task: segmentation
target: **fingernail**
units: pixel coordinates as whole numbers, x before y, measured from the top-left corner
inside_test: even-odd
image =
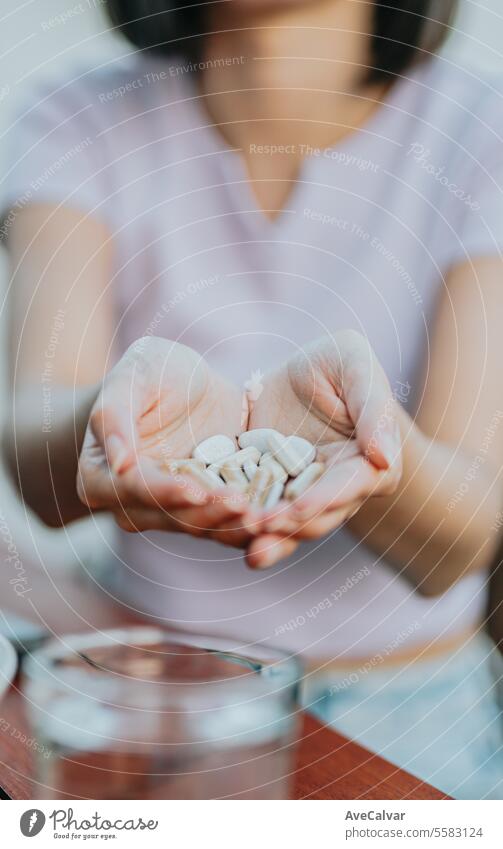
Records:
[[[119,474],[122,467],[127,456],[127,449],[121,438],[114,434],[110,434],[106,439],[105,444],[106,455],[109,466],[113,474]]]

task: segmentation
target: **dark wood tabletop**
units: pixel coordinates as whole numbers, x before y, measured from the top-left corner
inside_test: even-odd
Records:
[[[327,799],[358,800],[447,799],[444,794],[319,722],[308,714],[303,714],[292,792],[293,799]],[[55,584],[54,579],[42,576],[32,576],[33,593],[16,602],[16,611],[46,625],[53,634],[78,632],[94,628],[113,627],[132,623],[131,615],[118,605],[111,604],[104,594],[97,592],[88,579],[82,580],[59,578]],[[17,678],[9,692],[0,703],[0,786],[14,799],[36,798],[36,788],[33,782],[34,772],[34,745],[29,743],[30,731],[24,708],[25,701]]]

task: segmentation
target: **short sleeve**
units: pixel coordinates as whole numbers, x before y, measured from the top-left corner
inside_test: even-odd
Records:
[[[5,146],[6,169],[0,178],[0,236],[5,238],[18,212],[29,204],[49,202],[77,207],[85,212],[106,218],[105,204],[108,193],[106,160],[100,138],[100,128],[96,121],[96,109],[93,97],[84,84],[77,80],[66,85],[45,83],[33,88],[17,104],[8,124]]]

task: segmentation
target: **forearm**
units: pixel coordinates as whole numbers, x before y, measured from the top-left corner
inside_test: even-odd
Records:
[[[90,412],[101,386],[96,385],[79,388],[51,387],[50,397],[41,397],[39,388],[31,385],[15,392],[11,415],[4,432],[3,445],[6,462],[25,502],[50,526],[59,526],[86,515],[89,511],[79,500],[76,490],[76,476],[79,456]]]
[[[498,537],[494,529],[501,506],[501,472],[484,455],[483,446],[475,457],[452,446],[437,442],[424,435],[402,408],[398,406],[398,418],[403,440],[403,474],[399,488],[393,496],[369,499],[351,521],[350,527],[363,541],[390,561],[424,593],[434,595],[445,591],[459,578],[473,571],[481,570],[489,566],[494,555]]]

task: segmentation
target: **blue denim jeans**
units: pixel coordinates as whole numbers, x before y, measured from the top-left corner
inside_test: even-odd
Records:
[[[499,705],[498,693],[503,681],[503,661],[493,643],[484,634],[478,634],[454,653],[423,662],[419,661],[403,666],[381,668],[367,664],[329,680],[313,680],[305,686],[304,706],[325,723],[457,799],[503,799],[503,713]]]

